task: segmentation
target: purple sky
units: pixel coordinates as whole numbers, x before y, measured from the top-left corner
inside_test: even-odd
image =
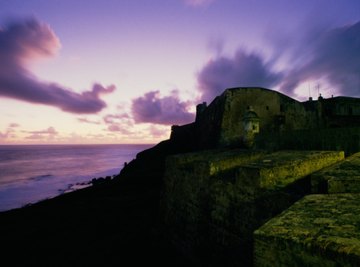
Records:
[[[240,86],[260,86],[281,91],[301,101],[311,96],[317,98],[319,91],[325,98],[334,95],[360,96],[360,2],[356,0],[306,0],[302,1],[274,0],[136,0],[0,0],[0,144],[33,143],[153,143],[168,138],[171,125],[191,122],[194,118],[194,108],[196,104],[205,101],[210,102],[226,88]]]

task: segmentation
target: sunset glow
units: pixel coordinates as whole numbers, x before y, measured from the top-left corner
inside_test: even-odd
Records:
[[[0,0],[0,144],[25,144],[154,143],[169,138],[171,125],[191,123],[194,119],[194,107],[199,103],[205,101],[209,102],[226,88],[238,86],[259,86],[278,90],[299,100],[305,100],[310,96],[317,98],[320,92],[324,98],[334,95],[360,96],[360,2],[356,0],[343,1],[225,0],[160,0],[150,1],[82,0],[45,1],[41,0]]]

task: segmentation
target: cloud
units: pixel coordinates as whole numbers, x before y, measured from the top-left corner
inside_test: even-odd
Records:
[[[128,129],[132,129],[132,127],[129,127],[123,124],[117,123],[113,123],[109,125],[105,131],[107,131],[113,133],[119,133],[125,135],[132,135],[135,133],[132,131]]]
[[[146,93],[145,95],[132,100],[132,114],[136,123],[151,123],[167,125],[188,123],[194,120],[194,114],[188,112],[188,107],[192,104],[189,102],[182,102],[179,98],[177,90],[173,90],[170,96],[161,97],[160,92],[158,91],[151,91]]]
[[[13,138],[17,136],[14,133],[17,131],[13,128],[19,127],[20,125],[16,123],[10,123],[8,127],[4,133],[2,132],[0,132],[0,139],[4,139]]]
[[[99,125],[101,122],[97,121],[90,120],[86,118],[77,118],[78,121],[82,123],[86,123]]]
[[[149,130],[151,136],[155,138],[160,138],[160,137],[164,138],[165,136],[169,136],[169,127],[164,128],[164,126],[160,127],[156,127],[155,125],[150,125]]]
[[[101,138],[99,139],[106,137],[102,134],[87,134],[87,136],[94,138]]]
[[[195,7],[206,6],[212,3],[215,0],[184,0],[185,4],[191,6]]]
[[[103,117],[103,119],[107,127],[105,130],[111,133],[119,133],[125,135],[133,135],[134,133],[135,132],[128,130],[133,128],[134,124],[134,122],[132,118],[126,113],[121,113],[117,114],[108,114]]]
[[[271,65],[265,63],[261,56],[255,53],[248,53],[241,49],[239,49],[232,58],[222,56],[211,60],[200,70],[197,76],[199,90],[202,94],[202,100],[207,101],[212,101],[214,97],[215,97],[222,93],[226,88],[243,86],[254,87],[252,86],[265,87],[270,87],[279,82],[282,77],[282,74],[271,71]]]
[[[36,131],[27,131],[27,133],[36,134],[44,134],[55,135],[59,133],[53,128],[55,127],[50,127],[44,130]]]
[[[57,135],[58,135],[58,133],[53,126],[48,128],[44,130],[36,131],[25,131],[23,132],[28,133],[32,134],[24,138],[28,139],[45,139],[43,138],[51,139]]]
[[[273,51],[269,61],[265,61],[262,56],[257,53],[249,53],[240,48],[232,57],[221,56],[224,43],[219,39],[210,40],[209,46],[216,56],[204,65],[197,74],[198,88],[201,94],[201,101],[211,101],[223,92],[226,88],[244,86],[257,86],[278,89],[286,94],[296,96],[296,91],[303,83],[317,81],[320,85],[324,82],[326,86],[331,87],[331,92],[351,96],[360,96],[360,21],[341,27],[335,27],[328,23],[308,24],[298,30],[296,36],[287,34],[276,33],[268,38],[272,44]],[[273,71],[275,65],[277,66],[278,72]]]
[[[96,113],[106,107],[106,103],[99,98],[102,94],[114,92],[115,88],[113,85],[106,87],[99,84],[94,84],[91,90],[80,93],[77,93],[70,89],[57,84],[40,81],[28,68],[29,64],[37,59],[50,57],[55,55],[60,46],[60,41],[49,26],[32,18],[24,21],[10,23],[8,26],[0,30],[0,96],[16,99],[32,103],[48,105],[57,107],[66,112],[83,114],[88,113]]]
[[[209,51],[214,52],[216,56],[220,56],[224,49],[225,42],[224,39],[218,36],[217,37],[213,36],[208,40],[207,47]]]
[[[11,135],[12,131],[11,132],[8,128],[8,130],[5,131],[7,132],[2,133],[1,131],[0,133],[0,139],[6,139]]]
[[[324,79],[340,93],[353,96],[360,96],[360,21],[354,24],[325,31],[319,34],[316,40],[309,46],[307,46],[308,52],[302,59],[286,76],[281,86],[281,91],[288,93],[292,92],[303,82],[310,80],[314,80]],[[306,46],[308,44],[303,41],[303,45]]]
[[[120,113],[122,114],[108,114],[103,117],[103,119],[106,124],[110,124],[114,123],[115,120],[126,120],[128,123],[127,123],[130,127],[132,124],[130,123],[129,125],[129,121],[131,119],[129,115],[125,113]]]
[[[113,132],[117,132],[125,135],[129,135],[133,133],[132,132],[125,128],[120,125],[120,124],[115,123],[110,125],[109,125],[107,129],[108,131]]]
[[[15,128],[21,126],[19,124],[15,123],[10,123],[9,126],[11,128]]]

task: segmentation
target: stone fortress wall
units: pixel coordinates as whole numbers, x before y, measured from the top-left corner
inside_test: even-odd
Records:
[[[259,141],[257,147],[268,149],[272,148],[266,143],[273,143],[274,149],[291,148],[290,140],[294,134],[310,136],[300,143],[314,143],[309,139],[316,140],[319,144],[325,138],[324,147],[336,147],[338,141],[333,139],[341,132],[346,132],[346,134],[340,134],[341,142],[349,141],[348,135],[356,139],[360,139],[356,128],[360,128],[360,99],[347,97],[335,97],[327,99],[321,97],[317,100],[312,100],[300,102],[276,91],[263,88],[234,88],[225,90],[223,94],[215,98],[208,106],[204,103],[198,105],[195,123],[181,126],[173,126],[171,138],[176,142],[182,139],[199,149],[203,149],[227,147],[244,147],[243,141],[244,131],[243,118],[250,107],[259,116],[259,133],[255,136]],[[356,146],[360,152],[360,141]],[[354,128],[350,130],[343,131],[344,128]],[[322,131],[322,135],[316,135],[318,131]],[[320,144],[315,149],[322,149]],[[341,129],[336,131],[330,129]]]
[[[360,183],[360,154],[346,157],[360,150],[360,99],[340,97],[299,102],[277,92],[262,88],[238,88],[227,90],[207,107],[205,103],[199,105],[195,123],[183,126],[174,126],[171,138],[172,142],[189,142],[200,152],[173,155],[166,159],[163,197],[161,203],[164,224],[173,243],[186,255],[210,266],[360,266],[360,230],[358,215],[351,212],[360,201],[358,188]],[[254,144],[249,148],[244,143],[244,118],[250,109],[256,112],[261,130],[254,135]]]

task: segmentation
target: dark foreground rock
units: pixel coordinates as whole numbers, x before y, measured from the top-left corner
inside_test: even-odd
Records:
[[[136,159],[130,162],[117,177],[100,182],[90,187],[61,195],[55,198],[43,201],[23,208],[0,213],[0,239],[3,248],[0,252],[2,262],[9,262],[9,266],[136,266],[144,263],[159,266],[189,266],[189,262],[174,249],[164,234],[159,214],[159,203],[162,192],[162,186],[166,155],[192,150],[192,143],[175,143],[168,140],[160,143],[154,147],[138,154]]]
[[[143,182],[144,179],[114,180],[73,192],[23,208],[6,212],[0,213],[0,233],[2,248],[0,253],[2,262],[8,262],[9,266],[135,266],[143,263],[164,266],[172,265],[183,266],[187,265],[186,261],[176,253],[163,236],[158,223],[158,206],[160,190],[160,183],[153,183],[151,177],[147,176],[149,182]]]

